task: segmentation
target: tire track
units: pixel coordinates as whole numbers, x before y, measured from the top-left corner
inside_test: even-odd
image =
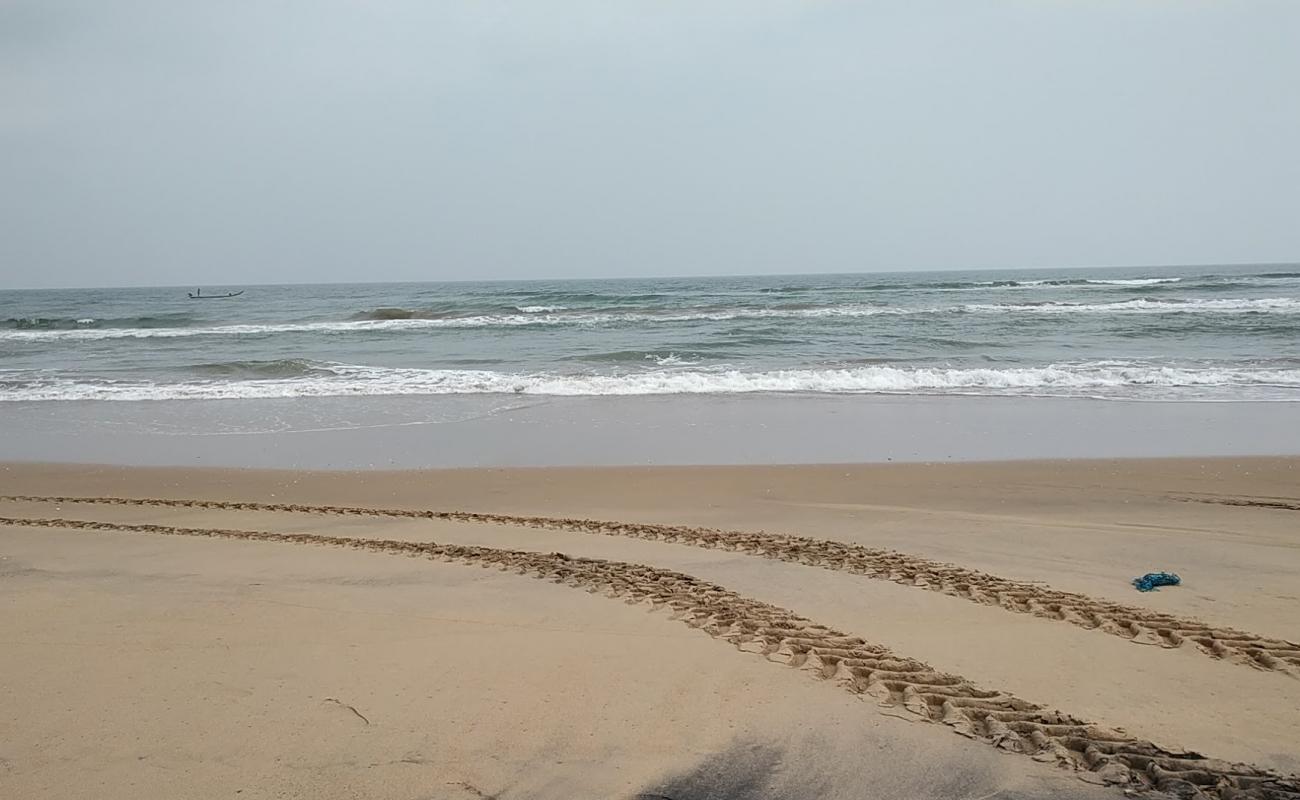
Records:
[[[1199,496],[1174,496],[1173,499],[1183,502],[1189,502],[1230,506],[1251,507],[1279,510],[1300,511],[1300,501],[1283,498],[1267,498],[1220,495],[1201,495]]]
[[[731,531],[699,527],[470,512],[151,498],[31,496],[0,496],[0,501],[144,506],[448,520],[457,522],[508,525],[591,534],[621,536],[723,550],[887,580],[1021,613],[1066,622],[1086,629],[1097,630],[1141,644],[1175,648],[1190,643],[1209,656],[1256,668],[1300,676],[1300,644],[1204,623],[1200,621],[1010,579],[910,555],[843,542],[783,534]]]
[[[538,578],[671,612],[673,618],[746,651],[808,672],[910,718],[945,724],[964,736],[1075,771],[1088,782],[1140,790],[1153,789],[1184,797],[1226,800],[1300,800],[1300,781],[1247,765],[1207,758],[1197,753],[1168,751],[1150,742],[1092,724],[1000,692],[982,690],[961,677],[943,673],[922,662],[894,654],[886,648],[815,623],[779,607],[748,598],[686,574],[637,564],[484,547],[318,535],[147,524],[125,524],[63,519],[0,518],[0,525],[110,532],[142,533],[330,546],[489,567]]]

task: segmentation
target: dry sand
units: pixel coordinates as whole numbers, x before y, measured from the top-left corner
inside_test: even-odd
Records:
[[[518,574],[371,552],[294,544],[11,525],[0,529],[0,797],[633,797],[642,792],[683,800],[710,797],[1108,797],[1117,791],[1090,786],[1063,769],[953,734],[951,726],[905,721],[913,714],[773,662],[650,609]],[[531,523],[233,508],[1,501],[0,516],[318,534],[360,539],[469,545],[628,562],[686,573],[1001,692],[1141,739],[1282,772],[1300,771],[1300,661],[1247,666],[1227,630],[1300,641],[1300,509],[1300,459],[1263,459],[800,467],[465,470],[381,473],[308,473],[19,465],[0,467],[0,494],[160,498],[467,511],[765,530],[880,548],[1123,604],[1140,634],[1199,618],[1228,658],[1210,657],[1188,636],[1182,647],[1141,646],[1126,632],[1084,628],[1052,613],[979,602],[948,584],[952,594],[838,568],[779,560],[766,539],[738,551]],[[1127,585],[1130,577],[1155,568],[1178,571],[1185,585],[1141,595]]]

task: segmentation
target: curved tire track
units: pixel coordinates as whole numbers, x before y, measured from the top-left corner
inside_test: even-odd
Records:
[[[979,689],[963,678],[939,672],[928,665],[806,619],[779,607],[747,598],[693,576],[639,564],[481,547],[319,535],[145,524],[122,524],[64,519],[0,518],[1,525],[171,535],[332,546],[497,568],[652,607],[671,610],[673,618],[766,659],[810,672],[815,677],[832,681],[854,695],[865,696],[916,719],[946,724],[962,735],[1079,772],[1084,779],[1099,784],[1164,791],[1182,797],[1202,797],[1223,800],[1300,800],[1300,782],[1265,770],[1204,757],[1198,753],[1176,752],[998,692]]]
[[[1190,642],[1206,655],[1259,669],[1300,675],[1300,644],[1204,623],[1200,621],[1000,577],[915,556],[843,542],[782,534],[730,531],[700,527],[468,512],[155,498],[28,496],[0,496],[0,501],[124,505],[428,519],[509,525],[592,534],[621,536],[725,550],[896,582],[1022,613],[1065,622],[1091,630],[1097,630],[1141,644],[1175,648]]]

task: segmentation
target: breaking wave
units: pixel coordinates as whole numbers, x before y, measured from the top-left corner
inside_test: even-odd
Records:
[[[893,286],[883,286],[878,288],[919,289],[932,288],[954,290],[975,290],[1056,287],[1145,287],[1181,283],[1185,279],[1178,277],[1148,277],[1146,278],[1112,279],[1086,279],[1082,278],[1062,279],[1041,279],[1023,280],[1007,279],[984,281],[963,281],[905,284]]]
[[[1300,369],[1195,368],[1102,362],[1016,368],[914,368],[879,365],[845,368],[756,371],[672,369],[613,375],[514,374],[490,371],[393,368],[268,361],[267,372],[296,370],[300,374],[164,383],[36,376],[0,382],[0,401],[250,399],[310,397],[505,394],[568,396],[788,393],[845,394],[963,394],[1130,398],[1140,399],[1155,390],[1162,399],[1215,399],[1219,397],[1300,400]]]
[[[567,307],[555,305],[512,305],[492,307],[474,312],[451,308],[442,310],[434,308],[412,309],[397,307],[382,307],[360,312],[350,317],[351,321],[435,320],[482,319],[505,314],[549,314],[565,311]]]
[[[407,316],[417,313],[401,309],[376,309],[369,318],[340,321],[224,325],[220,326],[104,328],[80,326],[74,329],[0,329],[0,340],[162,338],[201,336],[261,336],[285,333],[316,333],[393,332],[445,328],[489,328],[496,327],[645,325],[736,320],[835,318],[956,314],[1300,314],[1300,299],[1280,297],[1172,300],[1140,299],[1100,303],[1061,302],[978,304],[926,307],[908,307],[853,303],[815,307],[798,306],[688,310],[657,313],[645,312],[619,312],[574,313],[533,310],[528,313],[483,314],[471,316]]]
[[[1136,299],[1103,303],[1084,303],[1050,302],[1019,304],[969,304],[960,308],[968,312],[983,313],[1110,314],[1135,314],[1219,313],[1223,314],[1262,313],[1284,314],[1300,313],[1300,299],[1284,298],[1243,298],[1171,300]]]

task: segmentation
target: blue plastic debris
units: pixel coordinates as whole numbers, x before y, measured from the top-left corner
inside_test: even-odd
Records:
[[[1177,574],[1162,572],[1156,573],[1149,573],[1139,578],[1133,579],[1132,583],[1139,591],[1146,592],[1152,591],[1161,586],[1169,586],[1178,585],[1182,582],[1180,578]]]

